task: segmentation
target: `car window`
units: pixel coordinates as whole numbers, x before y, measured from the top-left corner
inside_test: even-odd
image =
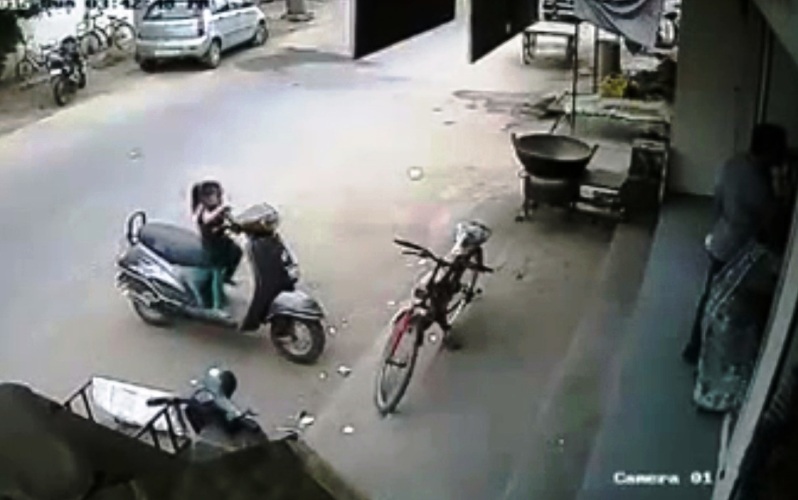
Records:
[[[144,19],[149,20],[168,20],[191,19],[201,16],[203,9],[207,6],[207,2],[202,0],[156,0],[148,9],[145,14]]]
[[[213,13],[220,13],[229,11],[231,7],[227,0],[213,0]]]
[[[231,10],[240,10],[244,8],[244,2],[241,0],[229,0],[230,11]]]

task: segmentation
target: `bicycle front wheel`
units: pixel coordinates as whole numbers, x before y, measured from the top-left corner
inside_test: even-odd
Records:
[[[480,272],[470,268],[466,268],[458,278],[454,286],[456,290],[446,307],[446,315],[448,324],[451,326],[471,302],[477,293],[477,285]],[[469,263],[477,265],[483,265],[483,255],[481,249],[470,256]]]
[[[135,42],[136,32],[134,27],[130,24],[121,20],[120,22],[114,26],[112,33],[112,40],[115,47],[119,50],[126,53],[132,53],[135,48]]]
[[[382,354],[376,380],[375,395],[375,405],[382,416],[394,413],[409,385],[416,364],[419,347],[418,336],[424,333],[418,331],[419,325],[414,319],[411,311],[407,310],[399,314],[391,326],[391,331]]]

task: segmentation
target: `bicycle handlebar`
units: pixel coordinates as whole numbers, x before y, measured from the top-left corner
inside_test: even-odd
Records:
[[[406,255],[416,255],[430,259],[445,267],[449,267],[453,263],[435,255],[432,251],[417,244],[404,240],[398,238],[394,238],[394,243],[407,249],[401,252]],[[466,267],[478,272],[487,273],[494,273],[495,270],[482,264],[467,262]]]
[[[419,245],[406,240],[403,240],[398,238],[394,238],[394,243],[400,246],[407,248],[425,253],[432,253],[429,250]]]

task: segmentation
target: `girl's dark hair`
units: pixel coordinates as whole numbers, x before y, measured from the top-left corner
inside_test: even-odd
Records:
[[[217,191],[221,195],[223,191],[220,183],[216,181],[204,181],[194,184],[192,187],[190,196],[191,198],[191,212],[194,213],[202,202],[203,198]]]
[[[785,128],[779,125],[768,123],[762,123],[755,126],[753,131],[750,149],[750,153],[758,158],[767,155],[783,156],[787,150],[787,134]]]

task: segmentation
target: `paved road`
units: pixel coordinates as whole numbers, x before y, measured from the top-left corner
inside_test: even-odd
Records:
[[[146,76],[126,92],[99,97],[0,139],[0,209],[2,213],[0,332],[0,379],[25,381],[60,398],[94,372],[164,387],[177,387],[210,363],[228,363],[240,374],[241,402],[257,408],[268,428],[303,408],[317,413],[348,381],[334,373],[340,363],[356,367],[352,378],[368,379],[369,357],[379,333],[419,269],[399,257],[389,240],[397,233],[445,250],[454,220],[474,214],[497,227],[489,261],[503,268],[490,285],[494,290],[471,320],[469,352],[420,376],[410,394],[412,411],[428,417],[387,427],[394,443],[375,452],[373,465],[364,469],[373,491],[395,498],[476,498],[510,476],[521,414],[531,415],[543,401],[604,254],[609,235],[601,229],[568,229],[555,218],[524,227],[511,223],[517,192],[514,164],[504,126],[519,119],[513,112],[514,91],[534,89],[542,94],[567,78],[567,71],[536,72],[520,66],[516,47],[499,52],[493,61],[474,68],[464,65],[466,46],[458,28],[448,28],[358,65],[331,53],[339,41],[310,31],[284,41],[295,48],[238,54],[216,72],[175,71]],[[337,330],[319,367],[297,367],[277,357],[268,341],[192,325],[166,331],[143,326],[113,288],[113,259],[121,244],[123,222],[130,211],[143,207],[152,217],[188,223],[186,187],[203,176],[217,176],[226,186],[236,207],[266,200],[279,206],[284,214],[284,233],[302,262],[305,282],[324,303]],[[488,446],[506,451],[504,460],[493,464],[485,483],[480,482],[478,451]],[[402,463],[401,451],[410,440],[431,450],[423,463]],[[369,385],[353,400],[361,415],[371,414]],[[402,494],[401,485],[425,468],[410,497]],[[413,165],[423,168],[424,178],[413,182],[406,173]],[[391,467],[388,462],[400,463],[400,473],[373,474]],[[301,49],[322,41],[321,52]]]

